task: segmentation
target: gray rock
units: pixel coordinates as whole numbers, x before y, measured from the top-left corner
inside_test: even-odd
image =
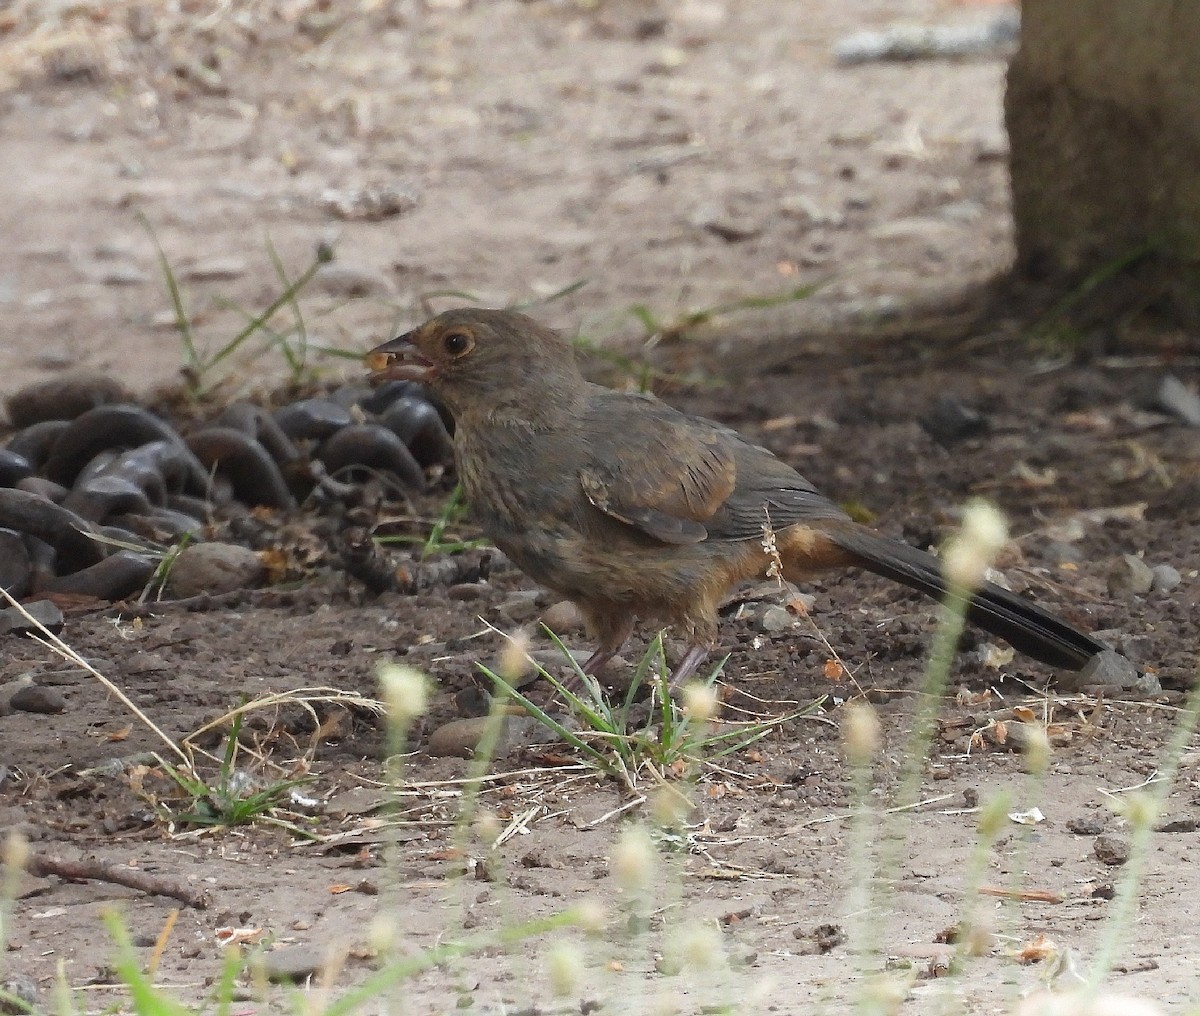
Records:
[[[40,997],[37,982],[31,977],[22,973],[10,973],[0,984],[0,990],[7,994],[28,1004],[28,1009],[21,1007],[16,1004],[5,999],[0,999],[0,1013],[9,1014],[23,1013],[27,1011],[36,1012],[40,1010]]]
[[[1103,832],[1106,824],[1106,816],[1083,815],[1067,819],[1066,827],[1071,833],[1081,836],[1097,836]]]
[[[258,957],[255,964],[269,981],[292,983],[302,982],[321,973],[332,958],[328,948],[307,944],[302,944],[265,952]]]
[[[1126,864],[1130,856],[1130,843],[1126,838],[1109,834],[1105,834],[1097,837],[1093,845],[1094,854],[1103,864],[1115,866]]]
[[[1171,374],[1165,374],[1161,380],[1153,401],[1158,407],[1190,426],[1200,428],[1200,396],[1182,383],[1178,378]]]
[[[1118,631],[1113,631],[1104,635],[1097,633],[1097,638],[1110,644],[1135,665],[1149,662],[1153,653],[1153,642],[1149,636],[1141,634],[1130,634]]]
[[[1112,649],[1095,655],[1074,677],[1076,686],[1098,686],[1123,689],[1131,689],[1137,684],[1140,675],[1136,666]]]
[[[265,567],[255,552],[242,546],[213,542],[193,545],[185,548],[176,558],[171,567],[167,584],[173,595],[182,598],[207,593],[222,593],[259,585],[265,574]]]
[[[58,634],[63,630],[64,618],[61,610],[50,600],[38,600],[23,604],[24,609],[53,634]],[[9,634],[27,635],[38,630],[15,606],[0,610],[0,635]]]
[[[950,396],[944,396],[937,400],[929,412],[921,416],[918,421],[923,430],[938,443],[944,446],[949,446],[964,439],[985,433],[989,428],[989,421],[984,415]]]
[[[1107,577],[1108,593],[1113,597],[1127,597],[1144,595],[1150,591],[1153,581],[1153,571],[1141,558],[1131,554],[1125,554],[1112,568]]]
[[[1148,671],[1140,674],[1130,691],[1136,696],[1152,698],[1162,694],[1163,688],[1159,677],[1154,673]]]
[[[41,714],[57,714],[65,711],[67,703],[63,695],[54,689],[32,684],[17,690],[8,701],[13,710]]]
[[[1182,578],[1179,571],[1168,563],[1154,566],[1151,570],[1152,574],[1151,592],[1168,592],[1180,585]]]
[[[796,622],[796,617],[786,608],[776,605],[771,605],[766,608],[758,619],[756,625],[759,630],[766,633],[772,633],[787,630],[793,627]]]
[[[495,612],[501,620],[511,624],[518,625],[530,620],[537,615],[539,610],[538,601],[541,594],[536,590],[523,590],[511,594],[495,608]]]

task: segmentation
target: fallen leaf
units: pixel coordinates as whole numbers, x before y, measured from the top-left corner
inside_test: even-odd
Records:
[[[466,854],[463,850],[455,848],[441,849],[443,850],[434,851],[427,855],[427,859],[435,861],[454,860],[463,858]]]
[[[1059,948],[1055,942],[1043,934],[1039,934],[1034,940],[1024,945],[1012,955],[1019,963],[1027,965],[1052,958],[1059,952]]]
[[[1023,902],[1040,902],[1058,904],[1065,902],[1062,895],[1048,890],[1040,890],[1034,889],[1026,890],[1010,889],[1001,887],[981,886],[979,890],[980,894]]]
[[[1002,647],[989,644],[985,647],[984,658],[984,665],[991,669],[998,670],[1012,663],[1016,652],[1010,647]]]
[[[230,926],[224,926],[216,929],[214,934],[219,945],[226,946],[234,944],[253,943],[259,941],[264,933],[264,929],[257,927],[249,927],[237,928]]]
[[[1057,471],[1051,467],[1039,470],[1024,462],[1018,462],[1011,472],[1025,486],[1031,488],[1043,488],[1052,486],[1057,483]]]

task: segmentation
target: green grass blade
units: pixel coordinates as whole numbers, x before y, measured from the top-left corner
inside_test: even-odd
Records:
[[[296,295],[299,290],[293,289],[293,282],[290,278],[275,246],[268,235],[266,242],[268,254],[276,273],[286,292],[291,294],[287,302],[295,319],[294,332],[297,338],[298,350],[293,350],[291,344],[284,340],[281,346],[291,368],[293,380],[298,380],[306,365],[308,352],[308,337],[305,319]]]
[[[207,362],[206,368],[211,369],[234,353],[250,338],[258,331],[263,330],[273,316],[283,307],[295,299],[296,295],[313,279],[319,269],[328,259],[318,253],[305,271],[288,285],[265,309],[255,316],[228,342],[217,351]]]
[[[519,302],[511,305],[510,310],[523,311],[539,306],[543,306],[566,297],[580,290],[588,284],[588,279],[579,279],[546,296]]]
[[[198,376],[203,375],[207,368],[197,347],[190,320],[184,306],[183,297],[176,278],[155,231],[146,215],[139,211],[136,217],[148,234],[155,249],[175,315],[176,328],[179,332],[185,355],[185,366],[190,369]]]
[[[586,754],[601,768],[608,772],[613,770],[609,759],[586,741],[575,734],[535,704],[497,674],[486,667],[479,665],[482,672],[487,676],[510,698],[564,741]]]

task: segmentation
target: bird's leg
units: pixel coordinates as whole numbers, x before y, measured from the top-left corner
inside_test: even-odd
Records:
[[[580,668],[585,675],[596,676],[603,668],[623,647],[624,641],[618,645],[611,648],[604,644],[600,645],[596,649]],[[583,684],[578,673],[572,668],[561,682],[566,690],[576,693],[581,689]]]
[[[594,613],[590,614],[585,610],[589,630],[599,635],[596,649],[580,668],[585,675],[596,676],[612,658],[620,652],[630,637],[634,624],[632,617]],[[568,691],[577,692],[582,685],[578,674],[572,669],[562,683]]]
[[[624,641],[621,644],[611,649],[605,646],[599,646],[583,664],[581,670],[586,674],[594,676],[624,647]]]
[[[704,645],[692,643],[672,673],[669,680],[669,688],[673,694],[685,681],[690,678],[709,655],[710,650]]]

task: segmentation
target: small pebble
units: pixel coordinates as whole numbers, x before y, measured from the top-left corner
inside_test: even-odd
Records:
[[[1098,860],[1107,865],[1122,865],[1127,862],[1130,856],[1130,843],[1126,838],[1109,834],[1105,834],[1096,837],[1093,846],[1094,853]]]
[[[1151,592],[1169,592],[1179,586],[1182,580],[1180,572],[1170,564],[1160,564],[1152,568]]]
[[[494,722],[488,715],[451,720],[436,729],[430,735],[427,746],[428,754],[437,757],[471,757],[484,737],[490,723]],[[554,734],[536,719],[529,716],[505,716],[500,720],[501,728],[493,755],[497,759],[503,758],[515,749],[552,742],[555,738]]]
[[[448,600],[468,602],[480,599],[490,587],[486,583],[476,582],[472,583],[458,583],[447,588],[446,593]]]
[[[1191,833],[1200,829],[1200,819],[1192,818],[1179,818],[1165,821],[1155,826],[1155,832],[1160,833]]]
[[[1155,395],[1155,402],[1157,406],[1191,427],[1200,427],[1200,395],[1190,389],[1171,373],[1163,376]]]
[[[64,618],[61,610],[50,600],[36,600],[22,605],[26,611],[52,633],[57,634],[63,630]],[[20,611],[13,607],[0,610],[0,635],[9,634],[25,635],[38,630]]]
[[[65,712],[67,704],[63,695],[54,689],[36,685],[28,685],[15,692],[9,700],[9,704],[13,710],[41,714],[56,714]]]
[[[304,944],[273,950],[262,954],[257,960],[263,973],[269,981],[294,983],[304,981],[322,972],[331,958],[327,948]]]
[[[187,547],[177,556],[170,569],[168,584],[173,596],[184,598],[206,593],[216,594],[257,586],[265,577],[265,568],[257,553],[243,546],[214,542],[197,544]]]
[[[1150,591],[1153,581],[1153,571],[1141,558],[1131,554],[1126,554],[1114,564],[1107,577],[1107,586],[1110,597],[1127,597],[1143,595]]]
[[[551,605],[541,615],[541,623],[557,635],[561,635],[583,631],[585,627],[584,617],[576,604],[568,600],[564,600]]]
[[[342,220],[378,221],[407,213],[417,208],[416,195],[392,186],[367,186],[357,189],[341,190],[330,188],[323,191],[318,198],[319,205],[328,213]]]
[[[1094,816],[1086,815],[1071,818],[1067,820],[1066,827],[1071,833],[1081,836],[1098,836],[1103,832],[1106,822],[1104,816]]]
[[[535,617],[539,613],[538,603],[541,593],[536,590],[525,590],[511,594],[494,609],[507,622],[513,624],[521,624]]]
[[[36,1012],[40,1010],[40,997],[37,983],[31,976],[21,973],[9,973],[0,984],[0,990],[28,1004],[28,1009],[19,1006],[5,999],[0,999],[0,1013],[9,1014],[15,1014],[29,1012]]]
[[[460,717],[473,718],[487,715],[491,711],[492,697],[488,692],[480,687],[472,685],[457,692],[454,696],[455,707]]]
[[[930,410],[918,419],[920,426],[934,441],[944,446],[949,446],[959,441],[985,433],[990,425],[985,415],[947,395],[937,400]]]
[[[427,745],[427,750],[430,755],[436,757],[471,757],[484,735],[488,720],[487,716],[473,716],[452,720],[438,727],[430,734]]]
[[[1138,667],[1112,649],[1096,654],[1076,675],[1063,675],[1062,684],[1076,687],[1097,686],[1124,689],[1131,689],[1137,684],[1139,677]]]
[[[766,633],[772,633],[787,630],[793,627],[796,622],[796,617],[787,608],[777,605],[771,605],[766,608],[758,619],[756,625],[759,630]]]

